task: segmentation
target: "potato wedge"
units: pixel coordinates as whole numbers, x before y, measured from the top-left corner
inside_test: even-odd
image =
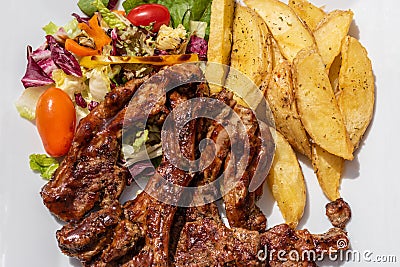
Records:
[[[303,214],[306,202],[306,188],[303,174],[295,153],[288,142],[286,140],[278,131],[274,136],[276,147],[274,159],[269,173],[267,177],[267,182],[274,198],[277,202],[279,208],[286,223],[293,228],[296,227]]]
[[[233,25],[233,41],[230,66],[246,75],[254,82],[256,86],[260,86],[266,75],[272,71],[272,52],[268,29],[265,23],[257,13],[247,7],[238,5],[235,10],[235,15]],[[229,85],[230,79],[236,80],[228,74],[227,83]]]
[[[292,62],[298,52],[304,48],[315,44],[314,37],[306,26],[302,22],[291,8],[282,2],[275,0],[244,0],[245,4],[256,11],[265,21],[268,27],[276,41],[281,51],[285,58]]]
[[[344,159],[340,157],[334,155],[321,148],[316,144],[312,144],[312,164],[318,180],[320,186],[326,196],[331,202],[341,197],[340,196],[339,189],[342,176],[342,172],[344,163]]]
[[[298,111],[305,129],[314,141],[316,143],[324,149],[333,154],[349,160],[353,160],[353,146],[348,136],[342,115],[339,108],[321,57],[315,49],[303,49],[297,56],[294,61],[295,92]]]
[[[231,48],[232,44],[232,34],[235,0],[212,0],[210,27],[209,42],[209,46],[207,54],[208,61],[222,64],[223,65],[214,64],[208,65],[206,69],[206,78],[209,80],[221,85],[224,85],[228,70],[229,68],[222,66],[225,65],[229,65],[230,61]],[[216,92],[221,91],[222,87],[210,84],[210,88],[212,92]]]
[[[338,101],[339,107],[343,115],[345,124],[353,146],[357,147],[371,121],[373,113],[375,97],[374,80],[372,69],[372,65],[366,50],[359,41],[352,37],[348,36],[345,41],[342,48],[342,65],[340,69],[339,80],[340,93],[339,94]]]
[[[326,15],[324,11],[320,8],[314,5],[308,1],[306,0],[289,0],[288,4],[295,12],[306,24],[312,32],[313,31],[315,30],[318,24],[324,17]]]
[[[342,42],[347,35],[353,18],[353,12],[349,10],[347,11],[335,10],[326,15],[324,19],[320,23],[314,33],[315,40],[320,54],[328,71],[336,56],[340,53]]]
[[[298,114],[293,88],[292,73],[291,65],[287,60],[277,65],[277,66],[273,72],[265,95],[274,116],[276,129],[285,137],[294,149],[311,159],[311,149],[308,137]]]

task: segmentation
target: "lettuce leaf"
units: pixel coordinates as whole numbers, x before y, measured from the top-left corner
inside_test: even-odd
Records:
[[[96,9],[98,11],[99,11],[103,19],[107,24],[110,28],[117,28],[120,30],[125,30],[127,26],[115,13],[111,12],[101,0],[94,0],[92,4]]]
[[[59,162],[54,158],[48,156],[44,154],[33,154],[29,156],[29,161],[30,167],[32,170],[40,173],[41,177],[47,180],[50,180],[52,176],[59,166]]]
[[[59,26],[52,22],[50,22],[42,28],[45,31],[46,35],[53,35],[57,33],[62,27],[67,34],[69,38],[73,39],[81,33],[81,31],[78,26],[79,23],[77,19],[75,18],[71,20],[68,23],[63,26]]]

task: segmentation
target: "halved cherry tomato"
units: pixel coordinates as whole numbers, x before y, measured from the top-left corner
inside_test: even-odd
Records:
[[[131,10],[127,16],[127,18],[133,25],[138,26],[148,26],[154,22],[153,29],[154,32],[158,32],[158,31],[162,24],[169,25],[170,21],[170,14],[168,8],[162,5],[158,4],[144,4],[136,7]]]
[[[75,131],[76,117],[76,113],[73,102],[68,95],[63,91],[61,89],[52,87],[46,90],[39,98],[36,108],[36,125],[43,144],[46,151],[50,156],[57,157],[65,155],[68,151],[71,145]]]

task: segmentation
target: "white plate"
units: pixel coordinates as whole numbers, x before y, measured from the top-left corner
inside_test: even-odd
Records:
[[[361,256],[361,261],[337,261],[332,265],[357,266],[378,266],[378,256],[395,256],[398,263],[387,263],[388,266],[398,266],[400,259],[399,245],[400,231],[397,223],[400,219],[399,209],[400,177],[398,170],[400,143],[397,139],[400,129],[400,107],[399,103],[400,93],[398,82],[400,75],[400,39],[399,35],[400,15],[400,3],[396,0],[314,0],[317,5],[326,5],[328,10],[335,8],[347,9],[351,8],[355,14],[351,31],[360,39],[369,52],[376,78],[376,109],[374,119],[361,148],[353,162],[347,164],[341,192],[352,208],[353,218],[348,226],[353,251]],[[79,12],[76,1],[22,0],[3,3],[0,19],[2,28],[0,50],[1,56],[0,139],[0,162],[1,166],[0,191],[0,266],[8,267],[31,266],[51,267],[66,266],[80,266],[77,262],[66,257],[59,251],[55,237],[55,232],[61,225],[52,217],[42,203],[39,192],[45,182],[38,175],[31,172],[28,165],[28,154],[44,152],[39,137],[34,126],[18,116],[13,104],[23,90],[20,80],[24,73],[26,64],[25,52],[27,43],[37,48],[44,40],[44,33],[40,28],[51,20],[58,24],[63,24],[69,20],[71,12]],[[322,232],[328,229],[330,225],[324,215],[324,206],[327,201],[319,188],[314,175],[309,165],[302,164],[306,176],[308,191],[308,203],[306,213],[300,226],[309,229],[313,232]],[[269,226],[281,223],[282,219],[276,207],[271,204],[263,204],[263,208],[269,217]]]

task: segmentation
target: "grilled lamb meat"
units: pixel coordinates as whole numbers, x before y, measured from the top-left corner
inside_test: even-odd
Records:
[[[176,66],[164,70],[165,75],[157,75],[136,93],[143,80],[133,81],[122,87],[117,88],[107,95],[104,102],[97,107],[85,118],[80,123],[71,148],[66,157],[52,179],[42,189],[41,195],[45,204],[53,214],[65,221],[78,220],[98,204],[103,207],[118,199],[125,187],[129,177],[129,171],[125,168],[117,165],[121,148],[121,141],[122,125],[128,126],[149,115],[155,115],[165,110],[166,92],[168,87],[188,82],[203,75],[196,66]],[[125,106],[135,93],[135,105]]]
[[[64,226],[61,230],[57,231],[56,235],[60,248],[66,255],[77,258],[83,262],[89,261],[90,260],[104,249],[110,241],[113,234],[113,231],[119,222],[122,211],[121,205],[117,202],[97,212],[90,213],[90,215],[78,223],[70,223]]]
[[[261,158],[260,154],[265,152],[261,148],[261,139],[256,135],[259,131],[259,126],[256,118],[252,110],[236,104],[234,110],[240,117],[245,129],[240,129],[243,127],[237,127],[237,132],[234,133],[240,137],[235,140],[245,140],[247,137],[249,141],[249,147],[247,148],[249,152],[249,158],[248,162],[244,162],[244,166],[235,163],[240,161],[234,158],[238,156],[236,151],[229,153],[225,163],[224,184],[224,188],[232,188],[223,197],[225,205],[226,213],[229,223],[231,227],[240,227],[252,230],[256,230],[261,232],[265,231],[266,225],[266,217],[256,205],[256,192],[249,192],[249,186],[254,175],[258,164]],[[236,164],[231,164],[231,160]]]
[[[324,255],[329,255],[339,250],[347,250],[349,245],[341,246],[339,241],[348,242],[347,233],[338,228],[330,229],[327,233],[316,235],[310,234],[308,230],[294,230],[285,224],[278,225],[261,234],[258,232],[240,228],[227,228],[224,224],[215,221],[210,218],[204,218],[204,219],[186,223],[181,235],[178,245],[175,257],[175,262],[176,266],[280,266],[316,266],[315,261],[317,256]],[[299,255],[298,259],[293,258],[293,255]]]
[[[336,227],[344,229],[346,225],[351,218],[351,211],[350,207],[347,202],[346,202],[341,198],[331,202],[326,205],[326,214],[330,221],[333,226]]]
[[[257,254],[260,249],[260,236],[258,232],[239,228],[228,229],[223,223],[214,221],[210,218],[203,219],[187,223],[182,231],[175,257],[175,266],[196,266],[200,267],[205,266],[261,266],[261,261],[258,261]]]
[[[95,258],[86,266],[164,266],[168,265],[169,259],[169,239],[171,228],[177,207],[172,204],[179,202],[182,193],[180,189],[174,191],[170,184],[176,185],[187,186],[193,178],[194,174],[176,167],[165,157],[156,172],[147,185],[145,190],[141,193],[133,200],[127,202],[124,206],[124,217],[115,228],[115,232],[112,237],[112,241],[100,256]],[[173,139],[176,135],[175,129],[169,129],[167,125],[165,129],[173,132],[165,134],[167,144],[172,151],[182,153],[183,157],[194,161],[195,154],[196,120],[192,120],[185,124],[178,134],[179,140]],[[197,79],[201,77],[198,69],[189,70],[175,67],[173,79],[179,78],[181,83],[185,81],[181,78],[193,79],[193,75],[199,75]],[[167,102],[171,104],[172,109],[186,100],[188,96],[181,95],[178,90],[170,94]],[[191,110],[180,110],[169,115],[174,116],[174,121],[185,121],[190,114]],[[135,113],[129,113],[128,118],[128,123],[135,120],[131,116]],[[182,71],[182,76],[178,75],[178,71]],[[178,142],[178,146],[171,145],[176,143]],[[157,200],[162,198],[164,202]],[[191,75],[187,75],[188,70]],[[162,82],[161,79],[156,82]]]
[[[270,229],[261,235],[261,245],[267,249],[267,258],[269,266],[273,267],[284,266],[316,266],[315,261],[318,256],[326,256],[336,252],[339,250],[348,250],[348,242],[347,233],[338,228],[334,228],[323,234],[312,234],[307,230],[294,230],[286,224],[281,224]],[[346,246],[341,246],[339,241],[345,242]]]
[[[224,163],[230,149],[230,140],[228,134],[223,125],[219,124],[218,120],[225,121],[230,119],[232,115],[232,109],[237,102],[233,99],[233,93],[223,89],[216,97],[216,99],[230,108],[222,111],[218,110],[219,114],[215,116],[216,120],[211,123],[205,136],[202,136],[198,139],[202,139],[205,137],[213,141],[215,145],[215,151],[210,151],[208,148],[203,151],[200,164],[205,165],[205,162],[209,162],[213,159],[210,165],[205,168],[203,172],[199,175],[197,180],[194,181],[193,186],[197,187],[206,185],[215,181],[219,176]],[[208,187],[207,190],[195,191],[192,201],[192,206],[186,210],[186,221],[193,221],[200,217],[212,217],[216,220],[220,219],[217,206],[211,201],[215,199],[218,189],[215,185],[215,187]],[[209,204],[201,205],[204,203],[208,203]]]

